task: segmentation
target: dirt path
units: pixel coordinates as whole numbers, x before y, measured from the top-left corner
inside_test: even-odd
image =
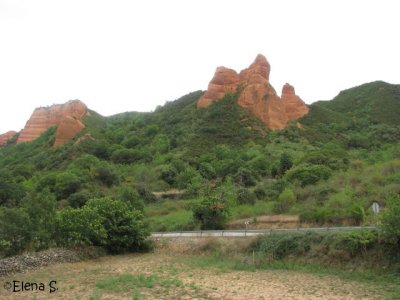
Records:
[[[323,276],[287,271],[239,271],[214,267],[209,265],[202,266],[202,257],[163,252],[152,254],[135,254],[103,257],[99,259],[84,262],[59,264],[42,268],[37,270],[31,270],[26,273],[1,278],[0,299],[173,299],[325,299],[383,299],[373,287],[364,284],[344,281],[332,276]],[[3,288],[6,283],[15,280],[27,282],[43,283],[45,291],[10,292]],[[57,281],[51,286],[59,289],[51,294],[49,284],[52,280]]]

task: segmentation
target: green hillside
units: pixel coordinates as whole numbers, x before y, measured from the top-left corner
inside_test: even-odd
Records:
[[[331,110],[335,112],[341,113],[347,117],[359,119],[365,119],[373,123],[379,123],[391,125],[400,125],[400,118],[398,117],[400,113],[400,85],[393,85],[380,81],[375,81],[377,82],[368,83],[343,91],[331,101],[318,102],[314,104]]]
[[[133,211],[138,222],[127,227],[139,232],[144,228],[149,231],[224,228],[230,222],[247,218],[257,223],[257,217],[276,214],[291,214],[300,216],[301,223],[322,225],[373,224],[377,221],[370,208],[373,201],[385,205],[386,199],[400,194],[400,138],[399,119],[400,87],[382,82],[373,82],[344,91],[332,100],[312,104],[308,115],[299,120],[301,126],[290,126],[281,131],[271,132],[248,112],[236,104],[238,94],[229,94],[206,109],[196,109],[196,104],[203,92],[197,91],[159,107],[152,113],[128,112],[105,118],[93,112],[84,120],[86,128],[63,146],[54,148],[55,128],[50,129],[34,142],[8,145],[0,150],[0,215],[5,218],[0,223],[0,243],[7,250],[0,250],[0,256],[28,249],[39,249],[64,243],[55,238],[60,235],[68,236],[71,244],[89,243],[102,245],[106,243],[105,234],[115,229],[108,224],[102,224],[97,215],[120,210]],[[14,247],[7,232],[22,235],[24,243]],[[96,231],[77,234],[83,228],[103,228]],[[27,225],[9,228],[14,220]],[[126,221],[133,215],[117,216]],[[87,224],[82,220],[89,220],[98,227]],[[11,221],[4,216],[14,215]]]

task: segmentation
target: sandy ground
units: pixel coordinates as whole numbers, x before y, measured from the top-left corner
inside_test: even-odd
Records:
[[[334,276],[322,276],[289,271],[270,270],[248,271],[224,270],[208,266],[203,267],[195,262],[198,257],[165,250],[147,254],[133,254],[103,257],[99,259],[84,262],[59,264],[6,277],[0,277],[0,299],[126,299],[273,299],[384,299],[378,293],[376,288],[357,282],[347,282]],[[122,274],[128,274],[148,276],[155,276],[154,283],[150,288],[144,286],[113,291],[96,288],[96,282]],[[44,282],[46,291],[35,291],[13,292],[7,291],[3,286],[14,280],[29,282]],[[52,285],[59,289],[50,294],[48,283],[53,280],[58,283]]]

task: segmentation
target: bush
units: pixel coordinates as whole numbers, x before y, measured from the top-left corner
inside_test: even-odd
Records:
[[[105,245],[106,249],[111,253],[120,253],[126,251],[138,251],[147,246],[146,239],[149,234],[143,220],[143,214],[139,211],[130,209],[128,205],[121,201],[107,199],[103,198],[103,199],[90,199],[86,205],[86,207],[94,210],[102,219],[102,224],[107,234],[107,239]]]
[[[123,164],[131,164],[137,162],[142,159],[142,155],[141,152],[135,149],[116,149],[112,154],[111,159],[114,163]]]
[[[117,198],[117,200],[120,200],[127,204],[131,209],[135,209],[142,212],[144,211],[144,202],[141,198],[137,191],[134,190],[128,187],[122,187],[119,191]]]
[[[56,177],[56,182],[54,188],[55,193],[57,197],[57,199],[66,199],[72,194],[76,192],[77,192],[81,185],[81,180],[78,176],[73,173],[69,172],[65,172],[60,174]]]
[[[293,163],[292,159],[287,153],[283,153],[280,158],[279,169],[279,173],[282,175],[286,173],[293,165]]]
[[[22,204],[29,216],[31,224],[32,236],[32,245],[33,249],[38,250],[46,249],[51,246],[52,246],[55,229],[56,208],[57,204],[55,196],[46,189],[40,193],[35,194],[27,196],[24,200]]]
[[[118,184],[119,182],[119,177],[117,173],[112,169],[110,167],[102,166],[100,167],[98,167],[95,172],[95,178],[101,182],[103,184],[108,187],[110,187],[115,184]]]
[[[138,193],[141,198],[142,199],[143,199],[145,203],[152,203],[157,202],[157,198],[156,197],[148,188],[144,187],[138,187],[137,190]]]
[[[5,256],[16,255],[20,253],[25,250],[30,243],[32,239],[32,235],[31,224],[30,219],[28,213],[24,209],[18,208],[8,208],[0,207],[0,256]]]
[[[332,170],[324,165],[313,165],[309,166],[305,165],[301,165],[289,171],[286,175],[287,179],[292,182],[297,181],[303,187],[307,185],[314,184],[321,180],[327,180],[331,176]]]
[[[256,201],[256,197],[255,193],[244,188],[242,188],[237,191],[237,199],[240,205],[241,204],[247,204],[254,205]]]
[[[200,223],[201,229],[205,230],[212,229],[223,229],[228,217],[229,213],[229,209],[227,203],[222,199],[214,195],[215,196],[207,196],[200,201],[192,206],[192,210],[194,219]]]
[[[308,232],[304,234],[298,234],[294,233],[288,234],[273,234],[266,236],[262,236],[257,239],[251,246],[252,250],[258,251],[267,255],[272,259],[282,259],[290,255],[293,256],[299,256],[308,253],[313,245],[320,242],[323,238],[318,233]]]
[[[85,206],[79,209],[64,209],[58,213],[57,222],[57,240],[59,245],[76,245],[83,244],[88,245],[103,246],[111,253],[120,253],[126,251],[137,251],[145,249],[148,245],[146,239],[149,234],[143,221],[143,215],[140,211],[130,208],[128,204],[122,201],[103,198],[103,199],[90,199]]]
[[[234,177],[234,180],[238,185],[246,187],[253,186],[254,186],[256,182],[253,174],[251,171],[245,168],[241,167],[236,173]]]
[[[178,172],[174,166],[170,165],[165,165],[161,167],[161,172],[160,179],[164,180],[167,183],[171,186],[174,186],[176,182],[176,176]]]
[[[391,196],[386,199],[386,206],[381,216],[381,221],[380,228],[382,232],[385,242],[397,249],[400,249],[400,195],[398,196]]]
[[[16,182],[15,179],[11,173],[5,172],[1,171],[3,172],[0,172],[0,205],[14,206],[14,205],[18,203],[20,199],[24,196],[26,192],[24,186]]]
[[[378,244],[378,235],[377,231],[369,230],[357,231],[330,233],[319,233],[315,232],[297,233],[275,234],[267,235],[258,237],[249,248],[252,250],[257,251],[266,255],[271,259],[283,259],[290,256],[298,257],[302,256],[319,257],[323,258],[329,255],[331,259],[335,258],[333,253],[341,253],[337,258],[341,261],[345,261],[358,256],[361,257],[369,250]]]
[[[279,213],[279,214],[288,212],[290,208],[296,201],[296,197],[294,193],[290,188],[286,188],[279,196],[277,202],[274,207],[273,209],[275,213]]]
[[[102,216],[92,209],[85,206],[79,209],[67,208],[62,210],[57,213],[56,226],[56,241],[58,245],[63,246],[90,245],[102,246],[106,244],[107,237],[107,233],[102,223],[103,221]]]

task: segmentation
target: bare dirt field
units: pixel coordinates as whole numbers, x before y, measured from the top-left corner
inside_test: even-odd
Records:
[[[203,255],[191,255],[170,247],[163,247],[154,253],[107,256],[88,261],[72,263],[63,263],[28,271],[24,273],[0,278],[1,284],[0,299],[179,299],[356,299],[384,299],[377,288],[368,284],[352,281],[346,281],[334,276],[323,276],[292,271],[274,270],[239,271]],[[7,290],[7,283],[15,281],[43,284],[44,290],[12,292]]]

